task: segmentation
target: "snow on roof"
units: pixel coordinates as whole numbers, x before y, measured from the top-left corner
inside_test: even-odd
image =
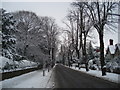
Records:
[[[117,43],[116,45],[120,51],[120,43]]]
[[[108,47],[111,54],[115,54],[115,46],[113,45],[109,45]]]

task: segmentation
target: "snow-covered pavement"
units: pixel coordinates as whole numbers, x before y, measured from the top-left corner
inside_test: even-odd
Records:
[[[80,71],[84,73],[86,73],[96,77],[103,78],[103,79],[111,81],[111,82],[120,83],[120,78],[119,80],[120,76],[119,74],[111,73],[107,72],[107,75],[106,76],[102,76],[102,72],[97,70],[89,70],[87,73],[86,70],[87,69],[83,68],[79,69],[74,67],[71,67],[72,69]]]
[[[41,70],[34,71],[26,74],[24,74],[20,76],[15,77],[10,79],[7,79],[3,81],[1,81],[2,85],[2,88],[48,88],[52,87],[52,82],[49,82],[52,80],[50,80],[52,72],[53,72],[52,68],[48,73],[47,69],[45,72],[45,76],[43,76],[43,71]]]

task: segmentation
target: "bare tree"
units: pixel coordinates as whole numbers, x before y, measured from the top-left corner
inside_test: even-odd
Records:
[[[73,54],[75,51],[75,45],[76,31],[76,25],[74,17],[72,14],[73,14],[72,11],[70,11],[67,17],[67,22],[63,22],[67,27],[67,29],[62,31],[64,32],[62,33],[66,33],[64,34],[68,36],[64,38],[66,42],[67,41],[68,42],[64,44],[67,44],[63,46],[65,46],[65,49],[67,49],[66,53],[67,51],[68,62],[69,66],[71,66],[71,62],[73,59]]]
[[[58,33],[59,35],[58,29],[59,31],[59,28],[55,22],[55,19],[54,19],[50,17],[41,17],[41,19],[43,23],[43,27],[42,27],[45,31],[45,33],[47,37],[47,46],[49,53],[50,58],[52,63],[52,67],[53,66],[55,62],[55,58],[57,47],[58,42],[57,37]]]
[[[79,60],[80,57],[79,50],[81,48],[82,45],[82,42],[81,42],[82,40],[80,40],[80,46],[79,46],[79,39],[83,39],[81,38],[82,36],[80,31],[80,17],[79,16],[80,16],[80,14],[79,11],[76,10],[70,10],[70,13],[69,13],[69,18],[71,18],[71,20],[70,21],[71,23],[75,23],[73,25],[71,24],[71,27],[74,27],[71,29],[73,31],[71,32],[72,34],[71,34],[73,39],[74,39],[72,40],[74,43],[73,44],[74,44],[74,49],[76,50],[76,53],[77,55],[76,56],[77,56],[77,58]],[[71,16],[71,17],[70,17]],[[73,19],[73,20],[72,19]],[[74,31],[74,32],[73,32]],[[79,38],[80,37],[80,38]]]
[[[82,50],[83,58],[82,62],[83,60],[86,66],[86,71],[88,71],[87,65],[88,61],[87,63],[88,59],[87,61],[86,48],[86,40],[88,36],[88,31],[89,33],[90,29],[92,26],[87,13],[85,7],[84,3],[82,2],[73,2],[72,5],[73,5],[75,10],[71,10],[70,13],[69,18],[71,15],[71,17],[74,21],[75,22],[71,21],[73,24],[74,22],[76,26],[74,26],[75,28],[74,27],[75,31],[75,35],[74,33],[75,37],[74,44],[75,44],[75,48],[77,56],[78,61],[80,57],[80,56],[79,52],[81,48]],[[78,46],[79,44],[79,48]]]
[[[44,59],[41,56],[47,55],[47,49],[45,48],[47,44],[46,39],[47,38],[45,34],[45,32],[42,28],[43,26],[42,22],[35,13],[27,11],[17,11],[19,12],[14,12],[13,14],[14,18],[17,22],[16,27],[17,25],[17,30],[18,32],[16,34],[18,40],[17,44],[17,48],[18,52],[19,53],[24,56],[30,59],[31,61],[31,59],[37,61],[38,61],[42,62],[40,61]],[[41,48],[38,47],[41,46]]]
[[[92,2],[90,3],[84,3],[87,7],[88,8],[89,16],[90,17],[94,27],[95,27],[99,35],[100,47],[100,57],[101,65],[102,75],[106,75],[106,72],[104,68],[105,63],[104,58],[104,43],[103,39],[104,35],[105,25],[113,21],[113,18],[109,18],[112,17],[114,15],[120,16],[114,12],[115,8],[117,8],[117,2]]]

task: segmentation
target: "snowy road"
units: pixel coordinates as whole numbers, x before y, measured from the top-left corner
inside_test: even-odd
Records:
[[[10,79],[7,79],[1,82],[2,84],[2,88],[48,88],[52,87],[52,81],[51,83],[49,82],[51,77],[52,71],[51,69],[49,73],[46,69],[45,74],[45,76],[43,76],[43,74],[42,70],[36,70],[38,71],[29,72],[31,73],[24,74],[20,76],[15,77]]]
[[[118,87],[116,83],[114,83],[98,78],[95,77],[84,73],[79,71],[74,70],[65,66],[61,65],[57,64],[59,65],[56,65],[49,73],[46,69],[45,74],[45,76],[43,76],[43,74],[42,70],[39,70],[35,71],[15,77],[10,79],[6,79],[6,80],[0,82],[1,84],[2,82],[2,88],[113,88]]]
[[[56,65],[55,70],[54,68],[55,76],[55,83],[56,81],[55,85],[55,88],[116,88],[119,86],[115,83],[113,83],[102,79],[96,78],[90,75],[83,73],[79,71],[74,70],[66,67],[62,65]]]

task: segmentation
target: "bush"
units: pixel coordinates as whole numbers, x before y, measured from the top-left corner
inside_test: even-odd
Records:
[[[14,65],[10,64],[9,64],[7,61],[5,65],[2,69],[3,71],[6,70],[10,70],[15,68]]]
[[[85,64],[81,64],[80,66],[81,68],[85,68]]]
[[[10,66],[8,62],[6,62],[5,66],[1,69],[5,70],[9,70],[10,68]]]
[[[93,65],[89,67],[91,70],[97,70],[97,69],[95,65]]]
[[[109,61],[106,65],[106,69],[108,72],[119,73],[120,73],[120,68],[117,63],[118,62],[112,61],[110,63]]]
[[[43,67],[42,63],[41,65],[40,63],[37,68],[40,69],[44,68]]]
[[[117,67],[112,71],[115,73],[120,74],[120,67],[119,66]]]

